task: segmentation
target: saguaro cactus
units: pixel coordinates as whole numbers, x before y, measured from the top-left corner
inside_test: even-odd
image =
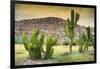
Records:
[[[74,10],[71,10],[71,19],[68,18],[67,21],[64,26],[64,30],[66,35],[70,40],[70,52],[72,52],[72,48],[74,36],[75,32],[74,34],[74,30],[76,26],[78,21],[79,21],[79,17],[80,17],[79,13],[75,13]]]
[[[81,47],[79,47],[79,52],[83,52],[88,51],[88,47],[90,43],[91,44],[93,40],[91,32],[90,27],[86,27],[86,32],[81,33],[77,42],[79,43],[77,44]]]
[[[83,51],[84,47],[84,44],[86,40],[86,36],[85,32],[82,32],[79,37],[79,39],[77,39],[77,45],[79,45],[79,52],[81,53],[85,52]]]
[[[57,40],[54,36],[50,35],[48,36],[46,42],[47,40],[46,45],[46,51],[45,52],[44,59],[47,59],[52,57],[54,51],[53,46],[56,44]]]
[[[86,26],[86,38],[85,42],[84,51],[88,51],[88,47],[90,43],[91,44],[93,40],[90,27],[89,25],[87,28]]]
[[[26,33],[24,31],[22,34],[22,38],[24,45],[25,49],[29,52],[29,55],[31,59],[41,59],[42,55],[41,55],[43,43],[44,43],[44,33],[40,32],[41,31],[34,29],[36,30],[33,30],[30,36],[31,37],[27,37]]]

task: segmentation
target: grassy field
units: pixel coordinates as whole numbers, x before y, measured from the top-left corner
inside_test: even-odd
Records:
[[[71,55],[69,52],[69,46],[64,46],[60,45],[58,46],[54,46],[54,51],[52,60],[56,60],[61,63],[65,63],[66,61],[66,63],[71,62],[79,62],[90,61],[94,61],[94,54],[93,56],[94,51],[93,47],[89,47],[89,49],[88,53],[84,53],[84,54],[78,52],[78,46],[73,46],[73,52]],[[22,44],[15,44],[15,64],[18,65],[23,65],[24,63],[25,62],[29,59],[28,52],[27,52]]]

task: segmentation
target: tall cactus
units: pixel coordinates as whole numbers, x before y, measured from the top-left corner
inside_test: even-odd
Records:
[[[82,53],[84,52],[83,48],[84,50],[84,44],[86,40],[87,37],[86,36],[85,32],[82,32],[79,37],[79,39],[77,39],[77,45],[79,45],[79,52]]]
[[[22,38],[25,49],[28,50],[28,42],[29,44],[27,36],[25,32],[22,33]]]
[[[64,26],[64,31],[66,35],[70,40],[70,53],[72,53],[72,48],[74,35],[75,33],[74,32],[75,26],[76,28],[77,22],[78,22],[80,17],[79,13],[75,13],[74,10],[71,10],[71,19],[68,18],[67,21]]]
[[[44,59],[47,59],[52,57],[54,51],[53,47],[57,42],[57,40],[54,36],[50,35],[48,36],[46,42],[47,40],[46,45],[46,49],[44,57]]]
[[[90,43],[92,43],[93,40],[91,32],[89,25],[87,28],[86,26],[86,32],[81,33],[77,42],[79,43],[77,44],[81,47],[79,47],[79,52],[83,52],[88,51],[88,47]]]
[[[25,49],[29,52],[29,55],[31,59],[41,59],[42,55],[41,55],[43,43],[44,43],[44,33],[40,32],[41,31],[34,29],[36,30],[33,30],[29,38],[27,36],[25,32],[22,33],[22,38],[24,45]]]
[[[85,41],[84,51],[88,51],[88,47],[90,43],[92,43],[93,40],[90,27],[89,25],[87,28],[86,26],[86,37],[87,39]]]

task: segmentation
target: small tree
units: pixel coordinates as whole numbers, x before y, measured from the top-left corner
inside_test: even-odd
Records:
[[[74,34],[74,30],[76,26],[80,16],[79,14],[74,12],[74,10],[71,10],[71,19],[68,18],[66,24],[64,26],[64,31],[66,35],[70,40],[70,53],[72,53],[72,48],[74,36],[75,32]]]

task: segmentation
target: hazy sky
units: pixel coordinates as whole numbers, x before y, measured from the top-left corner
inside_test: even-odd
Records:
[[[65,6],[66,7],[62,6],[64,7],[59,6],[55,6],[43,5],[38,5],[30,4],[32,5],[26,4],[16,4],[15,9],[15,20],[17,21],[25,19],[32,19],[36,18],[51,17],[57,17],[62,18],[66,20],[68,19],[66,18],[70,18],[70,13],[71,9],[74,9],[74,11],[79,13],[80,14],[80,18],[78,22],[78,24],[86,26],[92,26],[93,28],[94,24],[94,9],[92,8],[85,8],[75,7],[77,8],[73,7],[69,7]]]

